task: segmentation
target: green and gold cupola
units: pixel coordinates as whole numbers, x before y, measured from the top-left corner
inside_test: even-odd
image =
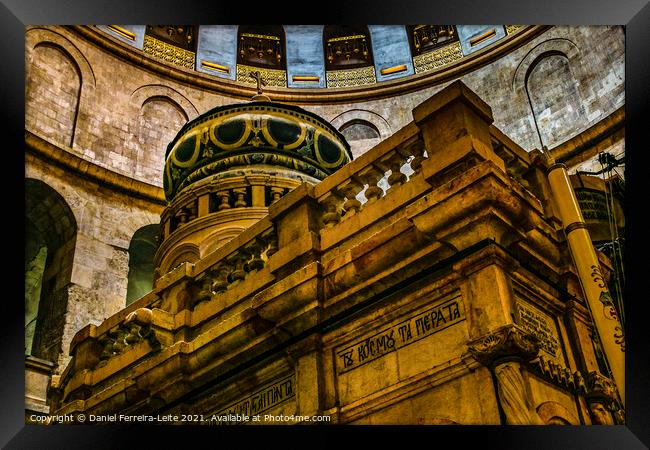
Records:
[[[183,189],[207,177],[226,177],[235,168],[267,167],[282,167],[294,172],[296,176],[304,176],[306,180],[320,180],[337,170],[352,159],[349,145],[341,134],[325,120],[298,107],[270,102],[253,102],[243,104],[222,106],[211,110],[186,124],[167,148],[164,178],[164,189],[167,200],[171,201]]]
[[[186,261],[192,262],[215,250],[268,213],[268,206],[290,190],[304,182],[315,184],[351,161],[352,155],[348,144],[343,136],[324,119],[299,107],[266,101],[253,102],[216,107],[187,123],[167,147],[163,181],[164,193],[169,205],[162,214],[163,238],[156,257],[156,265],[159,276]],[[262,95],[257,95],[253,100],[268,99]]]

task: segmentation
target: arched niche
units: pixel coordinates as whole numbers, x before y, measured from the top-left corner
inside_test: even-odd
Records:
[[[336,70],[344,70],[362,67],[373,66],[374,64],[370,34],[367,26],[363,25],[328,25],[323,28],[323,44],[325,56],[325,66],[327,71]]]
[[[193,263],[200,259],[200,251],[197,245],[190,243],[183,243],[170,252],[160,264],[157,274],[158,277],[162,276],[186,262]]]
[[[362,119],[354,119],[344,124],[343,124],[339,130],[350,145],[352,153],[355,158],[366,152],[371,148],[378,144],[381,140],[380,133],[378,129],[371,123]]]
[[[380,139],[380,134],[378,129],[371,123],[361,119],[357,119],[346,123],[338,130],[341,132],[348,142],[353,141],[369,139]]]
[[[80,114],[95,102],[96,79],[91,65],[80,49],[63,35],[48,29],[37,26],[29,26],[25,33],[26,67],[26,128],[35,129],[43,136],[58,144],[75,148],[83,135],[76,136],[76,130],[85,128],[84,114]],[[44,90],[68,91],[42,96],[38,94]],[[58,70],[60,63],[68,66],[68,69]],[[50,122],[51,128],[43,128],[38,126]],[[79,87],[76,95],[70,94],[77,90],[77,83]],[[58,99],[56,104],[51,103],[54,98]],[[50,59],[50,54],[54,54],[54,60]],[[55,122],[61,122],[59,126]]]
[[[549,425],[580,425],[579,421],[566,407],[559,403],[554,401],[548,401],[540,404],[537,408],[537,412],[543,422]]]
[[[33,179],[25,179],[25,354],[55,362],[63,350],[61,346],[67,308],[67,288],[71,280],[72,266],[77,233],[77,223],[70,208],[61,195],[44,182]]]
[[[541,138],[541,144],[551,147],[568,139],[586,127],[587,119],[582,99],[578,87],[578,82],[572,71],[569,58],[564,53],[557,51],[549,51],[538,56],[533,62],[526,73],[525,82],[525,87],[532,112],[536,120]]]
[[[242,25],[238,27],[237,42],[237,63],[249,66],[270,69],[286,70],[285,32],[283,26],[279,25]]]
[[[183,125],[189,120],[185,111],[178,103],[168,96],[159,95],[145,99],[140,108],[137,121],[137,148],[135,174],[137,178],[144,179],[162,187],[162,179],[165,160],[165,153],[167,146],[174,138]]]
[[[127,289],[126,306],[148,293],[153,288],[154,274],[154,256],[158,246],[158,237],[160,233],[160,224],[153,224],[142,227],[135,232],[129,246],[129,267]]]
[[[356,109],[345,112],[334,118],[330,123],[334,126],[343,134],[350,145],[354,158],[358,157],[383,140],[387,138],[392,134],[388,122],[380,115],[371,111]]]
[[[27,72],[25,99],[25,124],[26,128],[34,131],[56,144],[69,147],[73,146],[82,85],[81,71],[75,61],[65,49],[53,42],[43,42],[38,44],[33,48]]]

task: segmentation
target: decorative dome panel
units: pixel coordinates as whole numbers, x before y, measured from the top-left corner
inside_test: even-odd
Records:
[[[270,102],[253,102],[244,104],[230,105],[215,108],[187,123],[167,147],[163,184],[167,200],[171,201],[183,188],[209,176],[223,173],[232,168],[260,165],[285,167],[320,180],[337,170],[352,159],[349,144],[339,132],[322,118],[299,107]]]

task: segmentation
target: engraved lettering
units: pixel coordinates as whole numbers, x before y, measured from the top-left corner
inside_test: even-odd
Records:
[[[396,350],[444,329],[465,319],[463,311],[459,304],[461,298],[454,298],[391,326],[378,333],[362,339],[356,343],[336,351],[339,361],[337,368],[339,373],[347,372]]]

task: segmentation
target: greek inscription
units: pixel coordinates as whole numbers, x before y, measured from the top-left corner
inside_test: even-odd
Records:
[[[519,315],[520,325],[539,339],[541,349],[553,356],[557,356],[559,345],[556,333],[548,324],[548,319],[543,315],[531,309],[526,308],[521,303],[517,303],[517,308]]]
[[[248,397],[216,413],[217,416],[225,416],[229,415],[234,416],[252,416],[268,410],[277,405],[294,396],[295,392],[294,383],[294,376],[291,375],[266,388],[256,392]]]
[[[336,351],[339,374],[353,369],[439,331],[447,327],[464,320],[464,313],[460,303],[460,298],[455,298],[414,316],[345,348]]]

